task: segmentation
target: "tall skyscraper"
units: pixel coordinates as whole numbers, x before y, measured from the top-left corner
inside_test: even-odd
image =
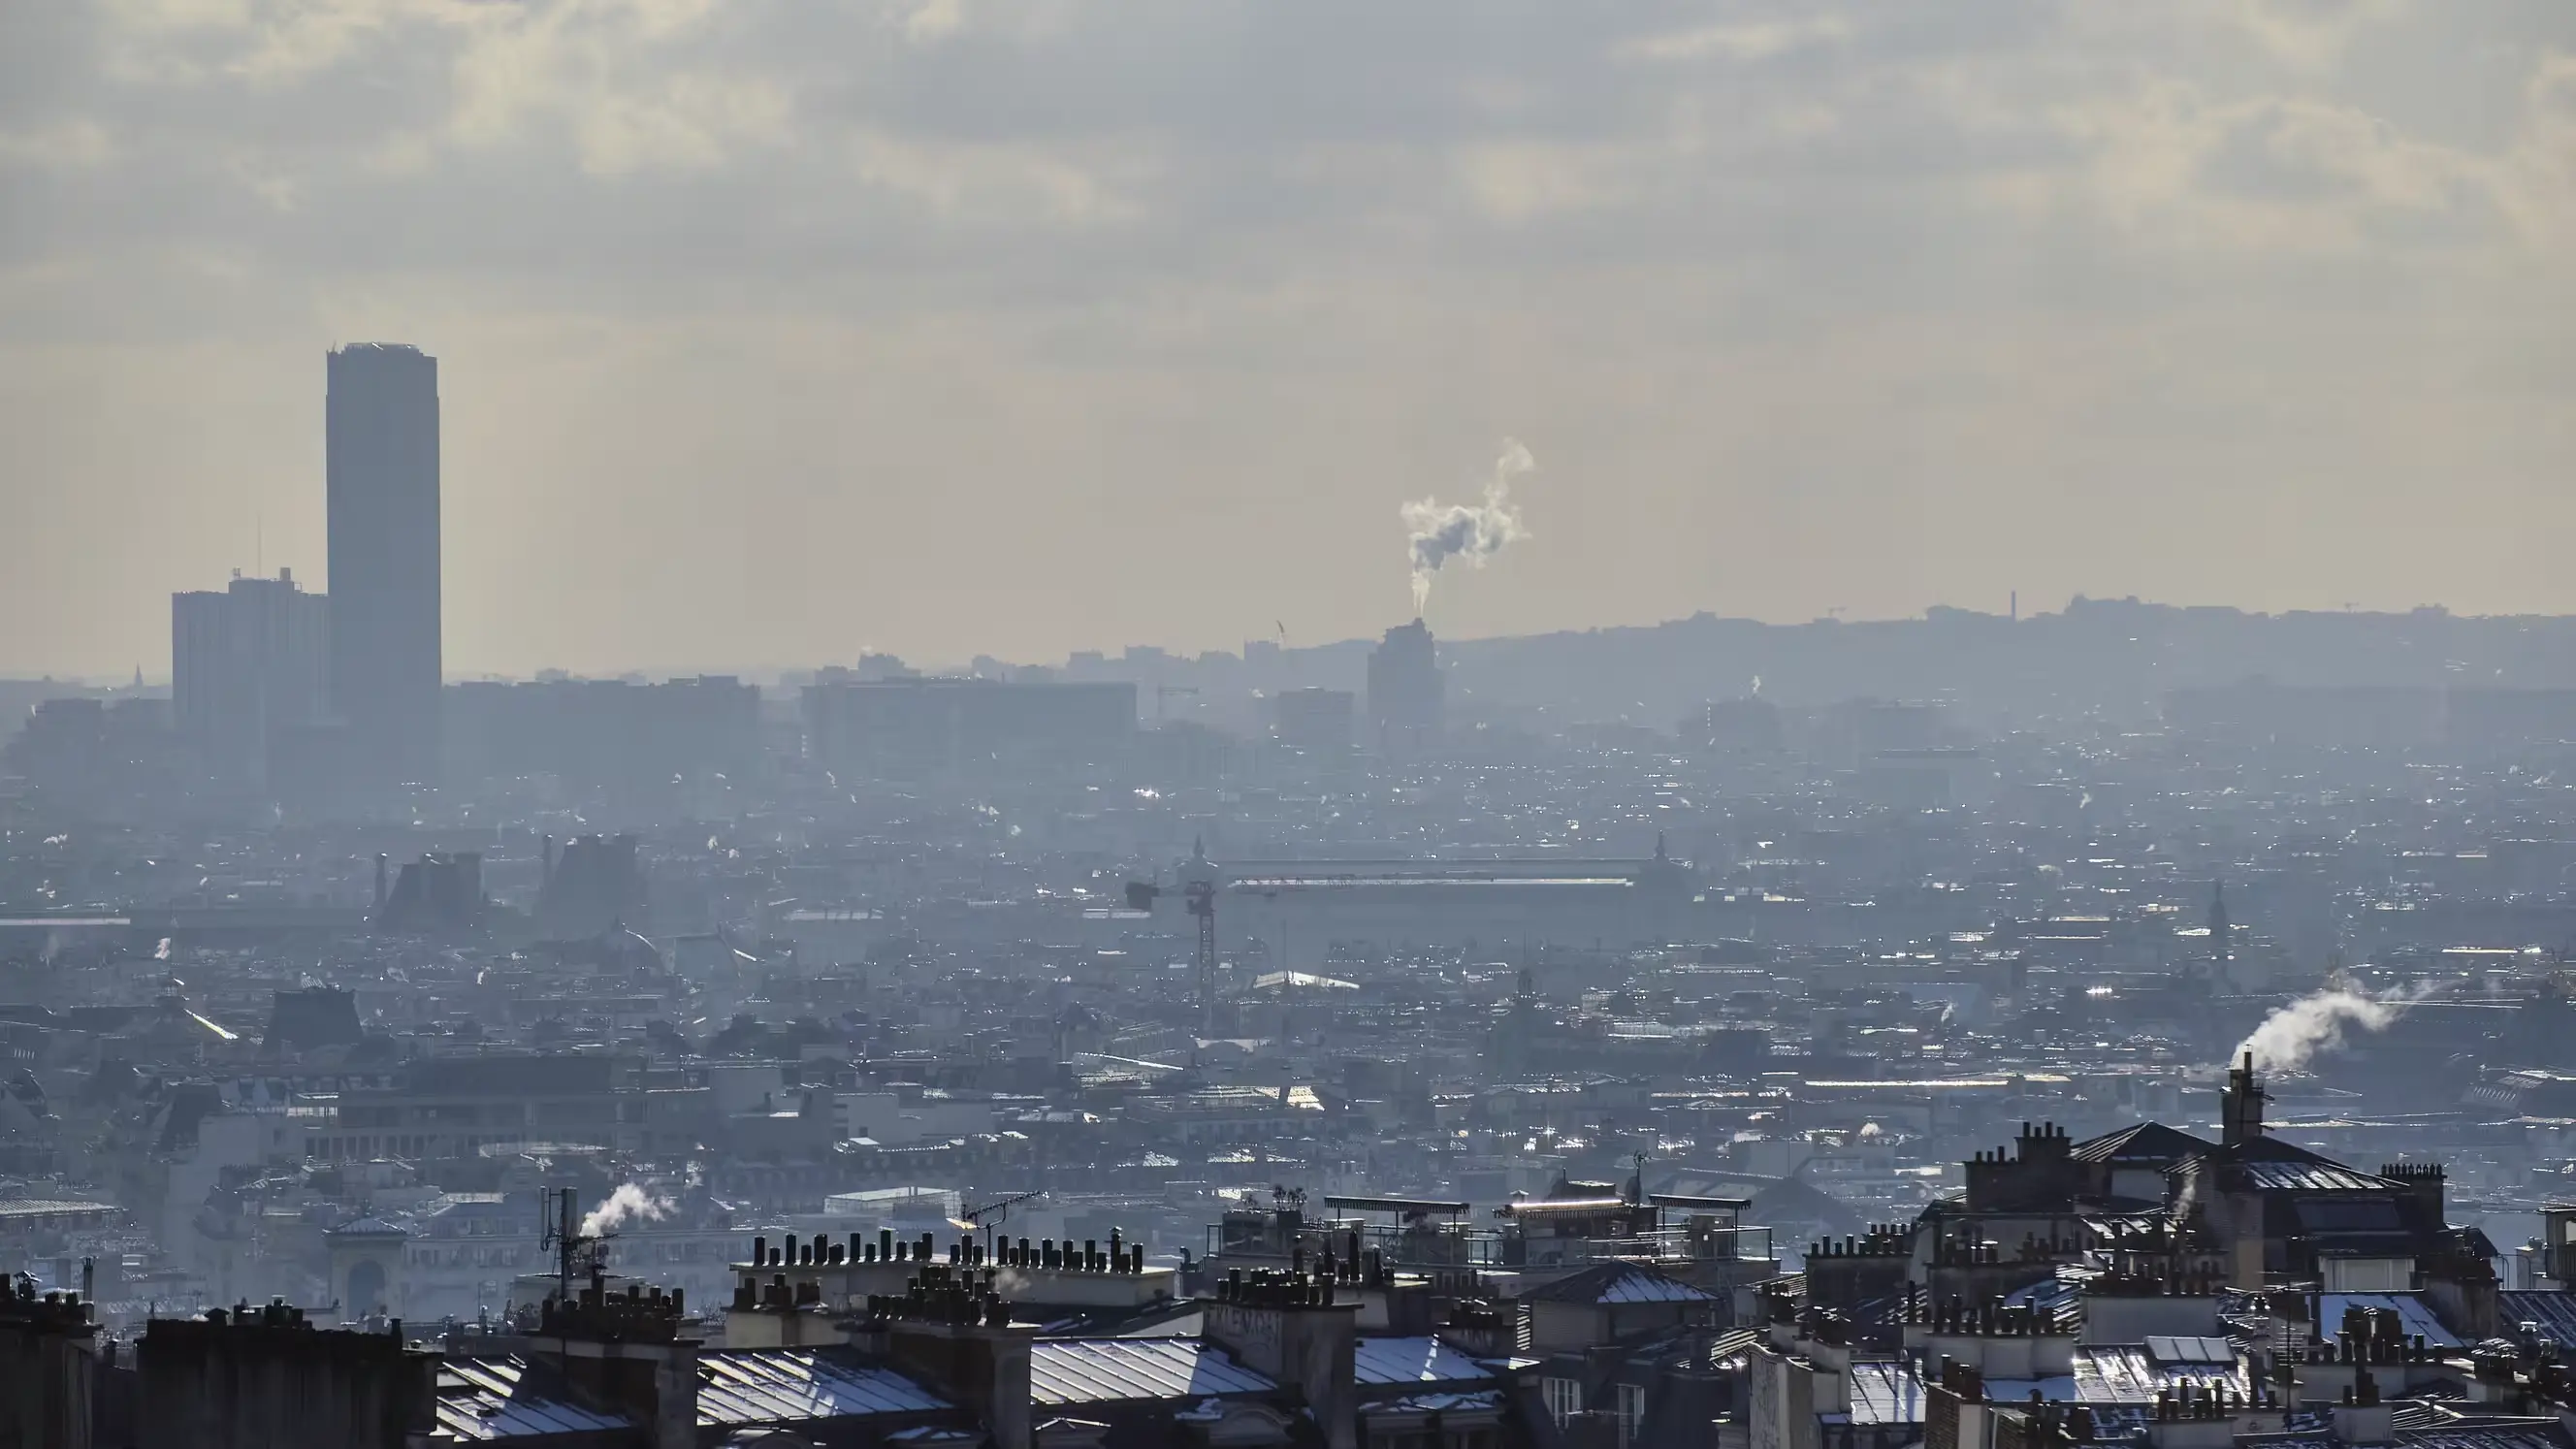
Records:
[[[225,592],[182,592],[172,596],[173,712],[175,726],[211,773],[226,785],[257,789],[269,784],[271,758],[291,731],[318,723],[327,714],[327,600],[300,590],[287,570],[274,579],[235,577]]]
[[[1389,629],[1366,663],[1368,707],[1381,753],[1398,757],[1416,754],[1437,745],[1443,733],[1445,692],[1433,636],[1421,619]]]
[[[438,767],[442,676],[439,415],[435,359],[408,344],[354,344],[329,354],[327,406],[328,574],[331,694],[337,712],[354,733],[356,765],[373,785],[433,780]]]

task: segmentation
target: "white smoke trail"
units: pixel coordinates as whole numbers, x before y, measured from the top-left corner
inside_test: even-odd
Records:
[[[2386,1029],[2416,1003],[2440,988],[2432,985],[2373,998],[2345,985],[2328,986],[2276,1009],[2241,1042],[2231,1061],[2251,1052],[2257,1069],[2275,1071],[2302,1069],[2317,1052],[2340,1046],[2348,1027],[2375,1033]]]
[[[595,1236],[615,1230],[630,1221],[653,1221],[668,1215],[677,1206],[671,1199],[652,1195],[636,1183],[624,1183],[614,1189],[610,1195],[584,1217],[581,1228],[582,1236]]]
[[[1480,503],[1440,505],[1433,497],[1403,504],[1401,513],[1408,530],[1414,599],[1417,615],[1426,607],[1433,577],[1451,558],[1463,558],[1479,569],[1504,547],[1527,536],[1528,531],[1508,494],[1511,479],[1536,468],[1532,454],[1520,443],[1506,437]]]

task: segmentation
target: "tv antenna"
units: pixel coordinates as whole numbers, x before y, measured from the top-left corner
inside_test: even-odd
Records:
[[[1045,1196],[1044,1190],[1034,1190],[1002,1198],[965,1212],[959,1220],[985,1233],[988,1260],[993,1246],[994,1230],[1008,1220],[1010,1208]]]
[[[575,1301],[573,1284],[576,1273],[590,1274],[601,1269],[601,1246],[611,1233],[584,1234],[575,1188],[566,1187],[541,1189],[541,1206],[549,1219],[541,1234],[541,1250],[556,1255],[559,1301],[567,1305]]]

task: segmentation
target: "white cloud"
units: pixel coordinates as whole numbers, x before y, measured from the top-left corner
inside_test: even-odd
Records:
[[[117,150],[114,140],[95,120],[75,119],[17,130],[0,130],[0,166],[23,166],[53,169],[95,167],[113,160]]]
[[[954,34],[962,28],[965,22],[964,0],[921,0],[904,15],[902,25],[906,38],[917,43],[931,43]]]
[[[1623,58],[1646,61],[1669,62],[1715,59],[1739,62],[1767,60],[1805,48],[1844,40],[1852,34],[1851,24],[1841,16],[1828,14],[1740,23],[1720,23],[1629,41],[1618,49]]]
[[[1112,156],[1093,162],[1042,144],[985,144],[913,140],[882,132],[864,132],[851,140],[851,168],[859,179],[947,223],[1012,224],[1060,223],[1087,226],[1135,222],[1145,214],[1138,193],[1151,171],[1141,158]]]

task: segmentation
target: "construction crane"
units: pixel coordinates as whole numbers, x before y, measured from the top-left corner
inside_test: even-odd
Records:
[[[1193,962],[1193,982],[1200,1019],[1199,1028],[1201,1035],[1213,1035],[1216,1027],[1216,982],[1217,948],[1215,909],[1215,882],[1206,869],[1203,845],[1194,850],[1193,866],[1203,867],[1182,888],[1186,910],[1196,923],[1196,944]],[[1165,892],[1158,884],[1131,881],[1126,887],[1126,900],[1130,910],[1151,911],[1154,901]]]

